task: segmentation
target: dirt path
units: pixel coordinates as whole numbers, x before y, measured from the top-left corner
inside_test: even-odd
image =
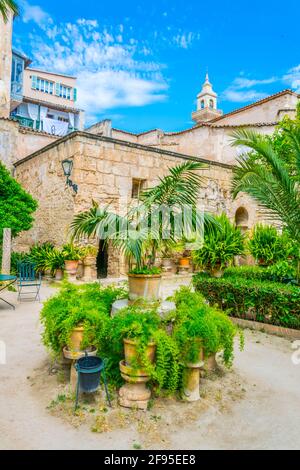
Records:
[[[56,399],[57,391],[54,385],[55,377],[47,374],[48,356],[40,342],[40,330],[38,315],[41,305],[37,303],[24,303],[17,306],[16,311],[8,310],[0,301],[0,340],[6,342],[7,354],[7,364],[0,367],[0,449],[132,449],[135,443],[150,448],[198,449],[300,449],[300,366],[294,366],[291,360],[292,350],[290,341],[260,333],[246,332],[246,347],[243,353],[237,351],[234,369],[223,377],[207,382],[208,391],[203,391],[203,402],[195,405],[188,405],[172,401],[166,411],[160,410],[160,402],[151,413],[155,419],[160,412],[164,421],[156,427],[166,433],[167,439],[147,443],[142,431],[130,422],[124,427],[99,434],[94,432],[85,424],[76,428],[59,416],[53,416],[46,407],[49,403],[49,398]],[[51,289],[44,287],[41,294],[44,299],[52,293]],[[15,294],[10,293],[6,295],[15,303]],[[141,428],[145,418],[140,416]],[[39,386],[41,377],[43,377],[43,386]]]

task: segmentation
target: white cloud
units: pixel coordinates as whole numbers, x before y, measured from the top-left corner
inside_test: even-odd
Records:
[[[283,81],[286,83],[297,92],[300,93],[300,64],[288,70],[287,74],[283,76]]]
[[[39,25],[42,28],[47,27],[45,26],[49,25],[53,24],[53,21],[50,15],[41,8],[40,6],[36,5],[31,5],[25,0],[20,0],[20,4],[22,11],[22,20],[26,23],[32,21]]]
[[[246,91],[240,90],[234,90],[229,88],[222,93],[222,99],[227,101],[241,103],[253,101],[257,101],[264,98],[269,95],[267,94],[269,93],[259,92],[250,90]]]
[[[271,84],[279,80],[277,77],[272,77],[265,79],[249,79],[245,77],[241,76],[234,79],[232,83],[222,94],[222,99],[227,101],[239,103],[245,103],[253,101],[257,101],[266,97],[269,93],[256,88],[261,86]]]
[[[152,60],[148,60],[152,52],[143,41],[139,41],[133,36],[130,30],[127,35],[122,24],[114,28],[100,27],[97,20],[80,19],[73,23],[60,23],[49,26],[39,34],[31,34],[31,48],[35,66],[44,69],[77,76],[78,80],[78,105],[87,111],[87,116],[95,116],[109,110],[124,107],[142,106],[165,100],[168,87],[162,73],[165,66]]]

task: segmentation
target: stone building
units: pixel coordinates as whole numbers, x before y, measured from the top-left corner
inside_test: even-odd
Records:
[[[224,212],[244,230],[250,229],[257,221],[264,221],[263,211],[246,195],[241,195],[233,202],[230,193],[232,171],[238,155],[243,149],[232,148],[229,136],[234,129],[245,127],[267,134],[273,133],[277,123],[286,115],[294,117],[299,96],[291,90],[285,90],[249,105],[225,114],[218,109],[218,100],[207,75],[202,90],[197,97],[197,110],[191,114],[196,125],[183,131],[171,133],[156,129],[137,134],[114,128],[108,119],[98,123],[83,131],[75,131],[60,138],[56,135],[24,126],[12,117],[9,93],[11,89],[11,39],[12,29],[10,20],[5,27],[5,34],[0,36],[0,159],[9,167],[20,182],[39,202],[33,229],[19,237],[15,242],[15,249],[26,250],[35,242],[51,241],[60,247],[67,240],[70,223],[76,213],[90,208],[93,199],[104,206],[110,204],[112,210],[117,210],[129,201],[133,201],[139,189],[153,186],[173,166],[190,159],[202,161],[205,165],[201,173],[203,177],[203,186],[200,193],[200,199],[206,211],[214,214]],[[98,273],[118,276],[126,271],[122,257],[111,248],[107,249],[99,242]],[[39,71],[32,69],[29,73],[29,84],[26,93],[31,100],[38,102],[37,77],[42,78]],[[78,185],[78,192],[67,186],[62,166],[63,160],[71,160],[73,164],[72,181]],[[43,79],[49,82],[52,77],[47,73]]]

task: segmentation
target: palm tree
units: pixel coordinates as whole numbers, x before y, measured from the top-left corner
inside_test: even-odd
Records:
[[[71,225],[71,229],[73,233],[73,238],[79,239],[84,236],[101,238],[109,231],[106,241],[110,241],[112,245],[121,251],[130,262],[134,261],[138,268],[149,267],[154,265],[158,251],[165,245],[173,244],[179,240],[179,234],[176,230],[176,222],[181,218],[184,207],[188,206],[192,208],[191,213],[190,226],[185,226],[186,232],[193,233],[194,229],[202,222],[196,208],[199,192],[203,180],[197,171],[206,167],[201,162],[186,162],[169,170],[170,174],[161,179],[158,185],[153,188],[143,191],[137,206],[129,210],[126,216],[117,215],[109,211],[109,205],[102,210],[95,201],[89,211],[78,214],[74,219]],[[216,225],[212,216],[204,214],[204,224],[208,229]],[[168,213],[168,217],[164,217],[164,211]],[[153,225],[153,220],[159,221]]]
[[[237,146],[244,146],[248,148],[251,153],[242,155],[238,159],[238,165],[235,167],[232,185],[233,196],[235,197],[241,192],[247,193],[251,196],[265,209],[267,217],[271,220],[276,221],[280,221],[287,230],[294,241],[300,246],[300,134],[300,130],[298,126],[294,126],[284,131],[288,140],[292,159],[295,162],[293,175],[289,171],[285,161],[281,158],[280,151],[273,146],[270,138],[250,130],[242,129],[236,131],[231,134],[233,140],[232,145]]]
[[[16,4],[15,0],[0,0],[0,14],[1,14],[3,18],[5,23],[6,23],[8,19],[8,14],[10,9],[12,11],[14,15],[18,15],[19,13],[19,9],[17,3]]]

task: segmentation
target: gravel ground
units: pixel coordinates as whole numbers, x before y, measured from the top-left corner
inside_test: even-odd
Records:
[[[138,447],[153,449],[300,449],[300,409],[299,405],[300,365],[294,365],[291,359],[293,351],[291,341],[257,332],[246,331],[246,344],[244,352],[237,351],[233,370],[229,372],[221,370],[219,374],[203,381],[201,387],[202,400],[195,404],[187,404],[174,400],[156,400],[152,409],[147,413],[127,411],[116,407],[108,413],[100,395],[93,403],[88,402],[80,414],[74,418],[67,400],[61,404],[57,398],[58,394],[66,394],[66,386],[58,383],[59,375],[51,375],[49,357],[40,341],[40,327],[38,317],[41,304],[29,302],[18,304],[15,311],[9,310],[0,300],[0,340],[6,344],[7,358],[6,365],[0,365],[0,449],[131,449]],[[43,300],[53,293],[53,289],[43,286],[41,295]],[[16,304],[16,293],[5,293],[6,298]],[[175,287],[173,283],[166,291],[170,292]]]

